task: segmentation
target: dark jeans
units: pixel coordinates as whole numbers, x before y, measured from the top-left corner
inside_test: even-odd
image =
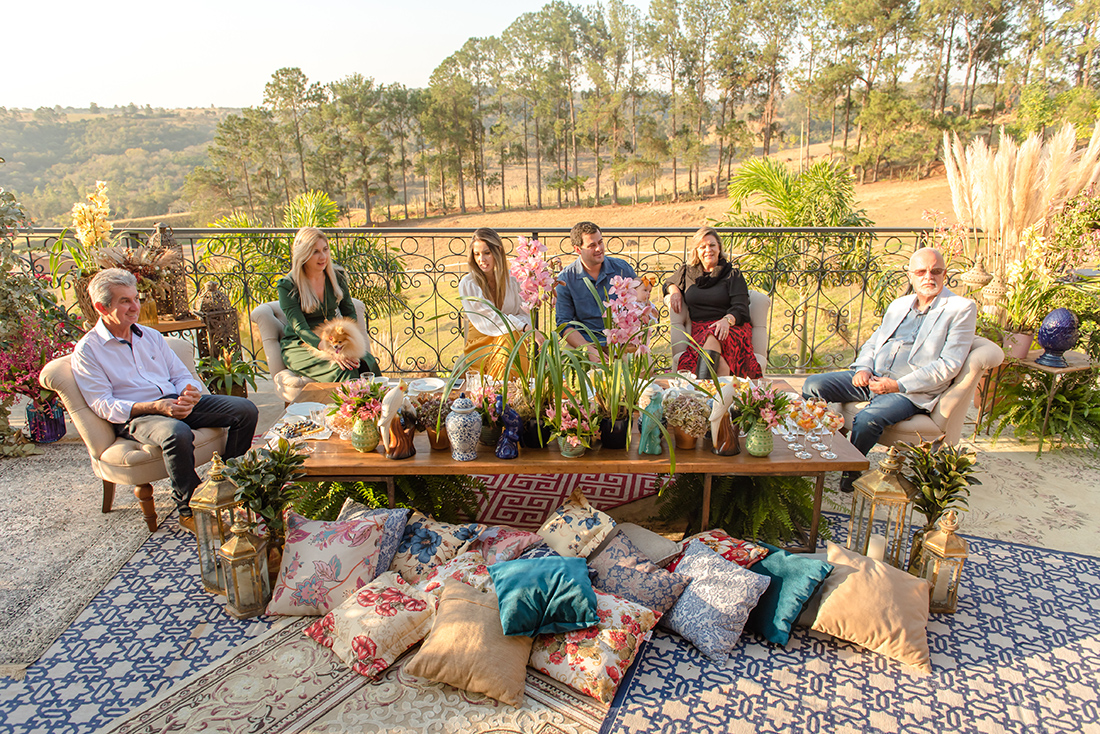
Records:
[[[856,387],[851,383],[855,372],[850,371],[810,375],[803,385],[803,397],[818,397],[830,402],[841,403],[870,401],[868,405],[858,412],[854,418],[850,436],[851,444],[866,456],[877,442],[886,427],[907,419],[920,412],[925,412],[900,393],[876,395],[867,387]]]
[[[258,418],[258,409],[250,400],[234,396],[203,395],[188,416],[181,420],[161,415],[144,415],[133,418],[125,424],[116,426],[116,434],[145,444],[160,446],[172,486],[172,496],[182,517],[191,515],[189,500],[201,481],[195,470],[193,429],[212,427],[228,427],[229,431],[223,458],[228,459],[242,455],[251,447]]]

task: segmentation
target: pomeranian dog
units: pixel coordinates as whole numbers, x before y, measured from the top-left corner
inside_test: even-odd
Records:
[[[315,332],[320,338],[320,345],[316,348],[307,345],[308,350],[318,357],[336,364],[341,357],[350,357],[356,360],[362,359],[367,352],[367,338],[356,320],[344,317],[339,317],[326,321],[316,328]]]

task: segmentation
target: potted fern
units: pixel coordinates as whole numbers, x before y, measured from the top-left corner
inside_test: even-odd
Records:
[[[911,573],[919,559],[924,537],[937,526],[938,521],[947,510],[967,507],[971,486],[982,484],[973,476],[977,463],[976,454],[968,448],[960,445],[936,445],[926,440],[916,444],[899,443],[906,452],[908,468],[906,476],[917,488],[913,501],[914,509],[926,517],[924,526],[915,533],[912,542],[908,567]]]

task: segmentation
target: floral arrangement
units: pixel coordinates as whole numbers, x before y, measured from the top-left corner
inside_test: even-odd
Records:
[[[77,238],[86,251],[91,252],[103,245],[113,228],[108,220],[109,214],[109,199],[107,195],[107,184],[103,181],[96,181],[96,192],[87,195],[87,203],[77,202],[72,209],[72,226],[76,233]]]
[[[578,397],[575,393],[568,392],[562,403],[561,409],[558,413],[552,408],[547,408],[545,413],[548,423],[554,428],[550,438],[564,439],[572,447],[583,446],[591,449],[591,442],[599,433],[597,416],[594,407]]]
[[[770,430],[778,426],[780,417],[789,407],[790,399],[786,393],[774,387],[751,381],[739,384],[732,406],[737,413],[735,422],[746,432],[756,423],[760,422]]]
[[[145,247],[130,248],[114,246],[100,249],[95,255],[94,261],[99,268],[122,268],[134,274],[137,280],[137,289],[143,297],[151,293],[157,296],[163,296],[169,278],[182,259],[179,251],[171,249],[157,252]]]
[[[556,271],[560,270],[560,261],[556,258],[548,261],[545,256],[546,248],[539,240],[529,240],[521,235],[517,240],[515,251],[511,259],[510,272],[518,281],[523,307],[529,312],[538,309],[544,302],[553,308],[556,298]]]
[[[38,409],[46,409],[51,405],[55,397],[52,393],[43,389],[39,383],[40,372],[47,362],[72,351],[74,344],[65,334],[64,329],[52,328],[38,313],[23,315],[20,326],[8,338],[9,346],[0,352],[0,403],[8,403],[20,395],[28,397]]]
[[[442,395],[435,393],[418,395],[417,400],[416,428],[422,432],[430,429],[434,430],[445,420],[451,409],[453,399],[443,399]]]
[[[649,302],[641,299],[639,290],[643,282],[636,278],[625,278],[621,276],[615,276],[611,279],[608,293],[609,299],[603,302],[606,312],[604,335],[608,346],[623,345],[630,351],[646,355],[649,351],[649,327],[652,322]]]
[[[356,380],[340,383],[331,395],[336,407],[329,413],[338,417],[343,424],[350,426],[356,418],[369,422],[377,421],[381,414],[384,395],[384,388],[381,382],[376,382],[369,378],[361,378]]]
[[[691,436],[700,437],[704,435],[709,427],[709,411],[705,398],[694,392],[678,392],[663,402],[664,415],[669,426],[678,428],[683,432]]]
[[[474,403],[476,411],[481,415],[483,428],[502,425],[502,412],[499,405],[502,401],[498,388],[494,381],[483,378],[480,385],[471,387],[466,393],[468,398]]]

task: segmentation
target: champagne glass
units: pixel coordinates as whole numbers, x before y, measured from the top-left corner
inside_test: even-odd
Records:
[[[833,442],[835,438],[835,431],[827,423],[822,426],[821,433],[822,443],[823,449],[818,449],[821,453],[821,457],[827,460],[833,460],[838,457],[832,450]],[[815,449],[819,448],[815,444]]]
[[[824,417],[815,424],[814,430],[811,435],[812,447],[815,451],[822,452],[828,450],[831,444],[826,446],[824,437],[829,430]]]

